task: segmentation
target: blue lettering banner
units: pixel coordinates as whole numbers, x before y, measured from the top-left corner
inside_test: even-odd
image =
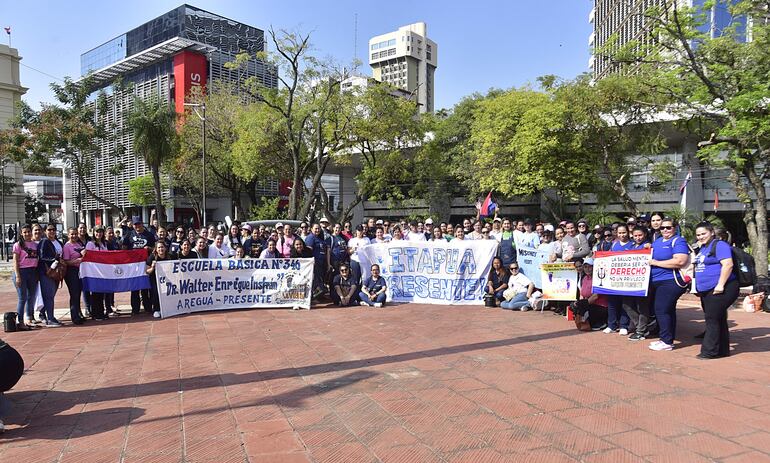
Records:
[[[482,302],[488,274],[492,260],[496,254],[498,243],[494,240],[453,240],[449,242],[418,241],[413,242],[401,240],[365,246],[358,251],[364,280],[369,277],[371,264],[379,264],[381,273],[387,284],[387,296],[389,301],[437,304],[478,304]]]

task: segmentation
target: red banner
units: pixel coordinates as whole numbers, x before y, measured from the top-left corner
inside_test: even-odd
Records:
[[[183,114],[185,100],[194,87],[205,87],[206,83],[207,69],[207,61],[205,56],[201,54],[189,51],[183,51],[174,57],[175,101],[175,109],[178,114]]]

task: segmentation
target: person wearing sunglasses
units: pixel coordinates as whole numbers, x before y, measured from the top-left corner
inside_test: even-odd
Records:
[[[54,317],[54,300],[61,280],[52,279],[47,273],[47,269],[55,269],[59,266],[65,265],[61,258],[63,250],[63,244],[58,240],[55,225],[49,224],[45,230],[45,236],[40,242],[38,248],[38,257],[39,261],[38,266],[41,296],[43,303],[43,309],[41,313],[41,318],[46,320],[45,325],[49,327],[59,327],[63,325]]]
[[[670,218],[665,218],[661,220],[660,230],[661,236],[652,243],[651,272],[651,280],[649,297],[658,322],[660,340],[651,343],[649,349],[656,351],[669,351],[673,349],[676,330],[676,305],[678,300],[686,291],[686,283],[682,279],[680,271],[689,264],[690,251],[689,246],[683,237],[676,235],[676,222]]]
[[[183,227],[180,226],[175,228],[174,236],[171,240],[168,247],[169,249],[169,253],[175,255],[179,254],[183,242],[187,241],[186,232]]]
[[[509,265],[510,275],[508,282],[508,287],[503,294],[505,300],[500,303],[501,308],[509,310],[517,310],[526,311],[531,309],[529,299],[534,291],[534,284],[529,278],[519,271],[520,269],[519,264],[515,262]]]
[[[358,285],[352,276],[350,267],[345,262],[339,265],[338,274],[333,277],[331,296],[335,304],[342,307],[354,306],[358,304]],[[339,226],[338,224],[334,226]]]

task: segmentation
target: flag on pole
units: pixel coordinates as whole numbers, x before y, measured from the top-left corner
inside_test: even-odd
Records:
[[[714,200],[713,209],[715,213],[718,212],[719,202],[719,193],[717,188],[714,193]]]
[[[483,203],[479,206],[480,217],[484,218],[485,217],[492,216],[497,208],[497,204],[493,201],[491,195],[491,191],[490,191]]]
[[[4,27],[5,32],[9,35],[11,34],[11,27]]]
[[[136,250],[108,251],[88,250],[84,256],[79,268],[79,273],[85,291],[110,293],[125,292],[150,288],[150,282],[145,270],[148,254],[146,248]]]
[[[681,198],[680,205],[680,209],[683,215],[687,211],[686,205],[687,197],[686,193],[686,189],[688,185],[692,179],[692,174],[689,170],[688,173],[680,187],[680,192]]]

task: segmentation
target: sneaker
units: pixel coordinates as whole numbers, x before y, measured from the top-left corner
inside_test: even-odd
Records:
[[[370,305],[366,303],[367,302],[361,301],[360,304],[360,306],[367,307]]]
[[[628,339],[632,341],[644,340],[647,338],[643,335],[645,334],[636,333],[634,333],[630,335]]]
[[[153,313],[153,317],[156,318],[161,318],[161,314],[160,311],[156,311],[154,312]]]
[[[528,304],[523,306],[520,309],[522,312],[532,310],[532,307]]]
[[[650,344],[649,348],[650,350],[659,351],[669,351],[673,350],[674,346],[666,343],[662,341],[658,341]]]
[[[48,320],[45,322],[45,326],[48,327],[60,327],[63,325],[58,320],[54,319],[55,320]]]
[[[607,327],[602,332],[606,334],[609,334],[614,332],[615,331],[611,328]]]
[[[376,308],[380,308],[384,305],[382,303],[376,302],[374,304],[375,309]]]
[[[294,305],[291,310],[296,311],[296,310],[300,310],[300,307],[298,305]]]
[[[619,334],[622,336],[627,336],[628,334],[628,330],[624,328],[622,328],[619,330]]]

